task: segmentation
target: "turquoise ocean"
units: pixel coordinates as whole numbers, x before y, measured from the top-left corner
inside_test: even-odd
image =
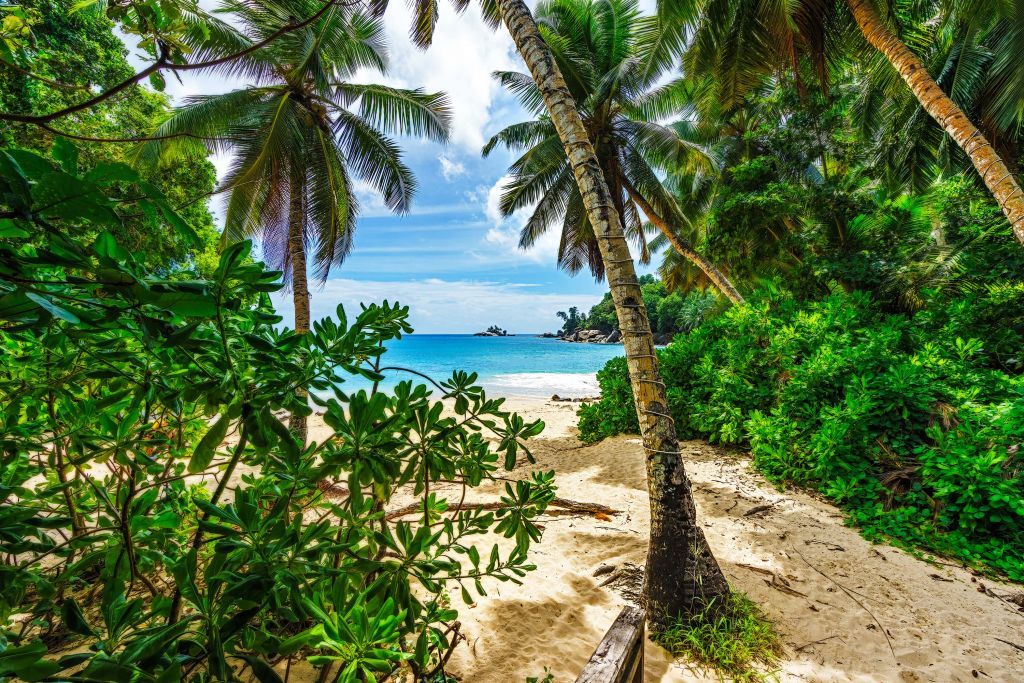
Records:
[[[439,381],[447,379],[456,369],[479,373],[478,382],[493,396],[551,397],[554,393],[564,397],[595,396],[599,393],[595,375],[610,358],[623,355],[623,347],[617,344],[607,345],[573,343],[530,335],[499,337],[478,337],[470,335],[440,334],[413,334],[389,343],[382,360],[382,366],[400,366],[421,372]],[[382,386],[387,387],[406,379],[421,380],[407,373],[388,372]],[[359,378],[345,382],[346,389],[369,388],[369,382]]]

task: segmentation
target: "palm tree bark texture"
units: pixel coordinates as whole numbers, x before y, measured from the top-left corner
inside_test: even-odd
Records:
[[[1024,245],[1024,194],[1017,180],[983,134],[933,79],[922,62],[883,22],[871,0],[847,0],[849,7],[865,38],[874,48],[884,54],[906,83],[927,113],[943,128],[966,153],[1000,206],[1011,225],[1014,237]]]
[[[538,31],[534,18],[523,0],[497,0],[502,19],[538,87],[567,154],[598,242],[622,334],[643,443],[645,448],[651,520],[644,593],[648,613],[655,628],[664,627],[676,617],[692,614],[709,604],[721,604],[730,588],[712,553],[697,522],[691,487],[683,466],[673,422],[668,410],[665,387],[661,379],[650,326],[632,260],[612,197],[580,115],[546,43]]]
[[[307,334],[310,329],[310,299],[305,248],[303,191],[305,184],[302,177],[303,170],[293,168],[290,172],[289,193],[289,212],[288,251],[291,268],[291,285],[293,299],[295,334]],[[294,414],[290,418],[289,427],[300,443],[305,443],[307,434],[307,417]],[[297,393],[301,400],[306,400],[308,395],[305,389],[298,389]]]

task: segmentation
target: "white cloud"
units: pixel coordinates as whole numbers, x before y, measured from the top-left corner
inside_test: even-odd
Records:
[[[388,75],[383,80],[397,87],[421,87],[430,92],[444,91],[448,94],[453,112],[452,143],[469,152],[479,154],[484,142],[484,131],[489,128],[492,117],[491,109],[499,89],[491,74],[495,70],[520,69],[521,64],[507,31],[490,29],[483,21],[475,2],[464,12],[458,15],[449,4],[444,4],[436,27],[434,44],[425,51],[419,49],[410,40],[411,11],[406,3],[391,2],[384,19],[385,31],[390,53]],[[381,80],[380,74],[368,73],[359,75],[362,81]]]
[[[541,293],[529,285],[480,281],[429,279],[409,281],[383,281],[344,279],[330,279],[321,290],[314,287],[312,294],[312,318],[317,319],[335,315],[336,306],[342,303],[350,319],[359,312],[359,303],[377,303],[386,299],[410,306],[411,322],[418,333],[472,333],[496,322],[512,332],[533,333],[552,329],[557,326],[556,312],[572,306],[588,309],[600,299],[600,294]],[[274,297],[276,307],[289,326],[293,316],[291,297],[289,293],[279,293]]]
[[[361,179],[355,178],[352,181],[361,216],[384,215],[391,213],[387,207],[383,195],[369,183]]]
[[[443,154],[437,157],[441,167],[442,174],[446,181],[450,182],[458,177],[466,174],[466,170],[464,164],[450,159]]]
[[[492,258],[504,261],[515,260],[544,264],[553,266],[557,260],[557,251],[560,238],[559,225],[553,225],[528,249],[524,250],[519,247],[520,234],[533,211],[534,205],[519,209],[510,216],[503,218],[500,207],[500,199],[506,185],[512,178],[508,175],[504,175],[490,188],[484,198],[484,213],[491,225],[484,237],[485,251],[477,254],[477,258]],[[478,189],[475,196],[482,194]]]

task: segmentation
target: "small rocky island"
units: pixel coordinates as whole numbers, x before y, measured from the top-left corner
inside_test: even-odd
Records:
[[[505,330],[496,325],[492,325],[484,331],[475,333],[474,336],[487,337],[497,337],[516,336],[510,334]]]

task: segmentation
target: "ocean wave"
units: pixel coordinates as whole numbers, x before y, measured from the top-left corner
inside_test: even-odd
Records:
[[[595,373],[509,373],[480,378],[480,383],[491,393],[510,396],[549,397],[555,394],[565,398],[593,397],[599,395],[599,387]]]

